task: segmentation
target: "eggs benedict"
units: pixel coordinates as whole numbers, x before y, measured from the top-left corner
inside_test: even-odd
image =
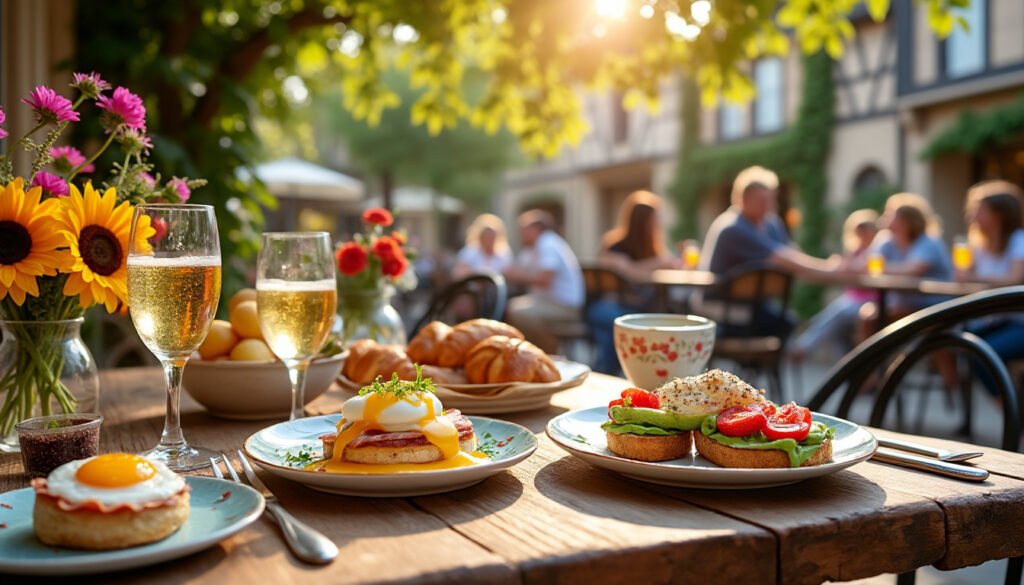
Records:
[[[34,479],[31,484],[36,493],[33,515],[33,525],[37,538],[46,545],[92,550],[120,549],[161,540],[178,530],[188,518],[190,509],[188,487],[183,479],[161,463],[134,454],[110,453],[67,463],[53,470],[48,477]]]
[[[337,432],[321,436],[325,460],[312,464],[312,469],[340,473],[390,473],[459,467],[475,464],[487,456],[477,451],[477,440],[472,423],[457,410],[445,410],[436,395],[433,383],[419,372],[415,381],[400,380],[396,374],[387,382],[379,378],[343,404]]]

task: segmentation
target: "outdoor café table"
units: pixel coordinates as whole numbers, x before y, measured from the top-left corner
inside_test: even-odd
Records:
[[[992,288],[991,284],[972,282],[938,281],[908,276],[886,275],[873,276],[865,274],[837,272],[828,274],[802,274],[795,276],[798,280],[811,283],[879,291],[878,310],[884,321],[888,321],[888,296],[890,292],[907,292],[958,297]],[[653,272],[650,283],[657,287],[659,307],[664,308],[667,297],[667,289],[671,287],[706,288],[716,285],[720,280],[718,276],[708,271],[672,269],[662,269]]]
[[[297,562],[286,549],[275,526],[266,518],[211,549],[186,558],[116,574],[74,579],[76,583],[204,584],[321,583],[815,583],[828,579],[855,579],[887,572],[904,572],[930,563],[946,570],[1024,554],[1024,455],[914,436],[910,439],[948,448],[985,451],[977,464],[993,473],[986,483],[967,483],[869,461],[830,476],[786,487],[745,491],[709,491],[652,486],[591,467],[560,450],[542,434],[546,421],[567,409],[602,405],[627,385],[626,380],[593,374],[583,386],[557,395],[548,409],[507,416],[538,433],[539,451],[515,468],[464,490],[439,495],[399,499],[371,499],[328,495],[260,473],[285,507],[335,540],[341,554],[331,566],[313,567]],[[156,367],[102,373],[102,451],[141,451],[156,442],[162,425],[164,405],[162,375]],[[187,397],[183,404],[183,427],[191,442],[231,452],[266,422],[236,422],[212,418]],[[0,455],[0,491],[26,487],[18,456]],[[311,405],[310,413],[336,412],[345,395],[334,388]]]

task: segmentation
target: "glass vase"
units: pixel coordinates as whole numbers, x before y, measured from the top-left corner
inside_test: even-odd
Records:
[[[99,380],[95,361],[81,338],[81,328],[84,318],[54,321],[18,321],[0,320],[2,339],[0,343],[0,451],[16,453],[19,449],[15,425],[19,422],[33,417],[64,413],[96,412],[98,408]]]
[[[374,289],[352,290],[338,290],[338,313],[341,317],[341,326],[340,339],[344,345],[360,339],[371,339],[382,344],[406,344],[406,334],[404,324],[398,312],[390,303],[395,290],[391,287]]]

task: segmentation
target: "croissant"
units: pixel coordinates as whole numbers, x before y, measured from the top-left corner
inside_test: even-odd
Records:
[[[550,357],[535,345],[525,340],[500,335],[496,335],[481,341],[470,350],[465,366],[465,371],[468,382],[474,384],[487,384],[511,382],[523,382],[546,383],[560,380],[561,376]]]
[[[430,378],[434,383],[439,385],[452,384],[466,384],[467,380],[464,373],[461,369],[455,369],[447,368],[431,365],[422,365],[422,376],[425,378]]]
[[[418,332],[409,343],[406,349],[406,353],[413,362],[422,365],[432,365],[438,363],[438,356],[443,342],[452,330],[450,326],[440,321],[432,321]]]
[[[447,367],[462,367],[466,362],[469,351],[480,342],[489,337],[499,335],[523,340],[524,336],[519,330],[512,326],[502,322],[486,319],[475,319],[457,324],[442,342],[438,352],[436,365]]]
[[[359,340],[349,346],[350,353],[345,362],[342,373],[349,379],[359,384],[368,384],[372,382],[379,376],[390,378],[393,373],[397,373],[401,379],[415,379],[416,373],[412,362],[403,350],[397,346],[382,345],[370,340]]]

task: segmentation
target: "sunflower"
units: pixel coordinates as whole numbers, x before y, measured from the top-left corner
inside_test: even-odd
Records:
[[[58,250],[67,243],[57,232],[58,228],[55,219],[60,203],[57,199],[51,198],[41,202],[42,189],[38,186],[25,192],[23,180],[19,178],[14,180],[0,190],[0,300],[10,296],[19,307],[24,303],[26,294],[38,297],[39,291],[37,277],[54,275],[59,271],[69,266],[69,258],[66,251]]]
[[[101,194],[87,182],[83,193],[74,185],[70,185],[70,195],[62,199],[64,203],[60,231],[70,251],[72,262],[64,289],[65,296],[79,296],[80,305],[85,309],[94,304],[103,304],[111,314],[117,309],[119,302],[127,305],[127,263],[133,208],[127,201],[116,206],[116,190],[112,187]],[[142,216],[137,227],[135,244],[136,250],[144,252],[149,250],[148,238],[155,234],[148,216]]]

